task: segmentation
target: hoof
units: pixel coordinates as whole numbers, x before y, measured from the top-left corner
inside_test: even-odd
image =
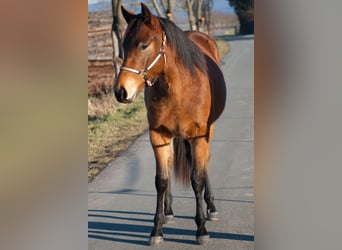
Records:
[[[204,235],[200,236],[197,236],[196,240],[197,242],[197,244],[201,245],[205,245],[209,242],[210,238],[209,235]]]
[[[207,220],[212,221],[219,221],[219,213],[217,211],[213,212],[209,212],[208,210],[207,219]]]
[[[163,223],[168,224],[173,224],[174,222],[174,215],[166,215],[165,218],[165,222]]]
[[[152,236],[154,237],[150,237],[149,241],[149,245],[155,245],[163,243],[163,236]]]

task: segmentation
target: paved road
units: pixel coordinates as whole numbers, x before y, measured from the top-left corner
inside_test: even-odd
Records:
[[[209,172],[216,201],[216,206],[220,214],[220,221],[206,223],[211,239],[207,246],[199,246],[195,244],[195,238],[196,226],[194,221],[195,209],[194,195],[191,188],[187,190],[173,184],[175,223],[164,225],[164,244],[153,248],[160,249],[254,249],[254,164],[253,160],[254,146],[254,37],[242,37],[229,41],[232,51],[223,59],[222,67],[228,86],[228,97],[225,111],[221,117],[216,123],[216,131],[212,142]],[[90,250],[97,249],[148,249],[148,236],[152,230],[156,199],[155,195],[154,178],[155,174],[154,159],[146,132],[127,151],[114,161],[88,186],[88,246]]]

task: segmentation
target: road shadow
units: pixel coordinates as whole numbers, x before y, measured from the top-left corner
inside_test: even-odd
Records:
[[[150,213],[125,211],[103,210],[88,210],[88,216],[90,219],[88,222],[88,238],[118,242],[130,244],[147,246],[150,233],[152,231],[154,214]],[[195,239],[196,231],[194,230],[183,229],[177,228],[171,228],[164,224],[163,233],[164,231],[164,240],[167,242],[172,242],[195,245],[196,243]],[[218,232],[210,232],[210,239],[221,239],[245,241],[254,241],[254,235],[250,235]],[[194,240],[182,239],[180,238],[185,235],[188,236],[193,236]],[[108,218],[113,219],[113,222],[107,222],[99,221],[104,218]],[[116,223],[115,220],[126,220],[130,223]],[[194,218],[183,216],[186,219],[192,219]],[[146,218],[142,219],[138,216],[145,216]],[[168,236],[175,236],[178,238],[173,238]],[[146,223],[150,223],[150,225],[145,225]],[[176,217],[181,218],[181,215]]]
[[[124,195],[135,196],[152,197],[156,197],[156,195],[155,194],[151,194],[143,193],[139,192],[139,190],[131,189],[120,189],[122,190],[114,191],[94,192],[89,192],[87,193],[103,194],[107,194]],[[215,201],[228,202],[248,203],[254,203],[254,200],[245,200],[231,199],[215,198]],[[186,196],[176,195],[172,195],[173,198],[178,199],[188,199],[196,201],[194,196]],[[249,188],[251,187],[247,187],[245,188]],[[237,189],[241,187],[236,188]],[[231,189],[233,188],[228,188]]]

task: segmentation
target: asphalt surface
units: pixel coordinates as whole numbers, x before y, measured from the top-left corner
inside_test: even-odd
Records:
[[[226,107],[224,113],[216,123],[216,130],[211,146],[211,159],[209,165],[209,174],[215,198],[215,203],[220,215],[220,221],[207,221],[206,226],[211,239],[207,246],[198,246],[195,241],[196,225],[194,221],[195,211],[195,202],[193,190],[184,188],[172,182],[173,208],[175,215],[175,223],[164,225],[164,244],[153,248],[160,249],[254,249],[254,80],[254,36],[239,37],[229,40],[231,48],[230,52],[222,61],[221,67],[225,77],[228,89],[228,95]],[[130,250],[151,248],[148,244],[149,235],[152,229],[156,200],[156,193],[154,184],[155,170],[154,156],[149,141],[147,132],[145,133],[124,153],[114,161],[88,185],[88,249],[109,249]]]

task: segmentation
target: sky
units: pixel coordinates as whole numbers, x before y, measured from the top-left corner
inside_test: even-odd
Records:
[[[217,10],[225,12],[233,13],[234,12],[233,8],[230,7],[227,0],[216,0],[212,1],[214,2],[213,10]],[[88,4],[93,4],[98,2],[100,0],[88,0]],[[110,0],[108,0],[109,3]],[[124,2],[126,1],[124,0],[123,0]]]
[[[212,1],[214,2],[213,10],[217,10],[225,12],[233,13],[234,11],[234,9],[229,5],[227,0],[216,0]]]

